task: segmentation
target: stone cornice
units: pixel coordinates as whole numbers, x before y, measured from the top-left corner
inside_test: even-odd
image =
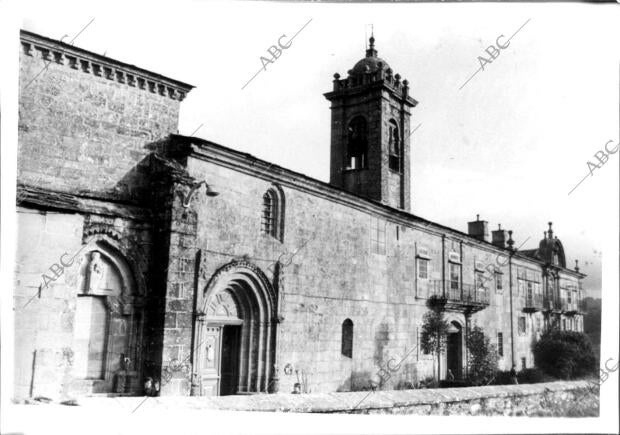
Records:
[[[142,207],[108,200],[81,196],[65,192],[52,191],[47,189],[23,184],[19,183],[17,187],[17,197],[21,199],[18,206],[46,210],[55,210],[67,212],[73,212],[125,218],[146,222],[152,221],[152,212]]]
[[[343,98],[358,95],[368,94],[368,90],[374,90],[387,91],[398,103],[403,102],[408,107],[413,107],[417,106],[418,102],[407,94],[402,93],[403,88],[402,84],[397,88],[390,84],[382,80],[359,86],[347,87],[345,86],[323,94],[326,99],[330,100],[335,108],[339,105],[337,101]],[[342,82],[342,80],[335,80],[335,82]]]
[[[28,56],[33,56],[38,53],[43,61],[48,61],[113,81],[148,92],[176,100],[182,101],[193,86],[138,67],[115,60],[74,46],[63,42],[42,36],[28,31],[20,30],[20,39],[23,53]]]

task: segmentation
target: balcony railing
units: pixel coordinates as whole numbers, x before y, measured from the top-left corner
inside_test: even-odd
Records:
[[[436,296],[441,297],[443,294],[443,288],[441,280],[423,280],[418,282],[418,297],[427,298],[431,298],[429,297]]]
[[[580,306],[577,300],[571,300],[569,303],[568,300],[565,308],[563,308],[563,309],[565,313],[569,315],[573,315],[579,313],[580,311]]]
[[[442,280],[429,280],[424,283],[419,283],[419,296],[430,298],[432,296],[436,296],[444,300],[446,304],[453,309],[464,309],[468,307],[475,310],[485,308],[489,303],[489,289],[482,287],[477,288],[472,284],[449,281],[445,281],[445,294]]]
[[[524,307],[523,311],[530,312],[540,311],[543,307],[543,298],[541,294],[531,294],[526,296]]]

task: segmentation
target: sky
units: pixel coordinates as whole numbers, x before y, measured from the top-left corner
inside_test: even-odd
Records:
[[[601,289],[602,247],[611,236],[617,240],[617,223],[609,225],[609,206],[617,200],[620,153],[611,154],[607,162],[592,171],[587,162],[599,164],[593,155],[606,145],[612,150],[619,140],[619,10],[616,5],[566,4],[303,4],[250,2],[179,2],[164,4],[106,3],[102,5],[74,4],[64,7],[57,3],[23,7],[23,28],[64,41],[74,38],[75,45],[197,86],[181,104],[179,133],[194,135],[255,156],[324,181],[329,181],[330,109],[323,94],[331,90],[334,72],[344,76],[363,55],[372,24],[379,56],[410,82],[410,94],[420,103],[412,112],[411,127],[420,126],[412,136],[412,213],[465,232],[478,213],[494,230],[499,224],[514,231],[513,238],[526,249],[536,248],[551,220],[555,233],[563,243],[570,268],[578,258],[588,294],[599,298]],[[283,36],[284,43],[299,31],[289,47],[270,63],[261,62],[261,57],[273,59],[267,50]],[[484,50],[498,41],[503,45],[514,34],[494,60]],[[480,56],[490,61],[481,70]]]

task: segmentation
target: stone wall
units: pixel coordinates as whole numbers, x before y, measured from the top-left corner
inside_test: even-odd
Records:
[[[435,285],[448,277],[450,255],[455,254],[460,258],[463,284],[474,287],[475,271],[482,269],[488,278],[489,306],[471,315],[469,325],[463,312],[448,312],[446,317],[465,331],[467,326],[480,325],[495,344],[498,331],[503,333],[503,356],[500,360],[500,369],[510,370],[513,353],[517,368],[521,370],[521,358],[525,358],[526,367],[534,366],[530,348],[537,335],[535,319],[543,314],[524,312],[525,294],[518,292],[517,275],[523,270],[542,272],[539,264],[515,257],[510,270],[506,252],[485,243],[478,243],[454,231],[446,231],[425,223],[407,224],[379,213],[371,207],[351,207],[328,195],[308,192],[303,184],[271,176],[256,169],[209,162],[199,158],[190,158],[186,163],[189,173],[197,179],[205,179],[220,195],[214,198],[198,195],[192,204],[197,216],[197,247],[204,252],[204,276],[212,276],[218,269],[234,260],[251,261],[276,284],[272,266],[279,259],[284,263],[278,283],[280,292],[277,358],[280,375],[280,392],[291,392],[294,384],[302,379],[307,392],[345,391],[367,389],[373,381],[383,389],[403,388],[432,375],[436,368],[432,356],[421,353],[419,337],[427,298]],[[284,239],[280,241],[262,232],[263,195],[275,182],[281,185],[285,200]],[[342,325],[347,318],[353,321],[353,357],[349,358],[341,353]],[[423,251],[429,258],[429,279],[418,278],[417,258]],[[498,290],[487,266],[502,272],[503,290]],[[518,319],[521,315],[528,320],[525,334],[518,333]],[[389,361],[398,370],[390,370],[389,380],[379,378]],[[462,373],[466,372],[467,354],[463,339],[462,348],[463,362]],[[446,377],[446,355],[441,360],[441,377]]]
[[[340,393],[318,394],[224,397],[210,398],[204,408],[223,410],[238,410],[325,413],[374,414],[457,415],[557,416],[599,416],[599,388],[592,389],[586,381],[574,381],[537,384],[458,388],[388,391],[372,393]]]
[[[98,193],[117,197],[131,197],[137,181],[136,165],[150,152],[146,145],[177,131],[180,101],[184,95],[177,91],[180,87],[158,89],[165,83],[165,78],[77,48],[22,31],[22,44],[20,52],[20,67],[18,181],[25,184],[47,186],[58,191]],[[185,93],[192,86],[184,85]]]
[[[310,394],[265,394],[215,397],[160,397],[150,398],[149,408],[167,410],[184,409],[203,410],[278,412],[366,414],[509,416],[566,417],[595,417],[599,415],[599,387],[586,381],[572,381],[535,384],[460,388],[406,390],[400,391],[330,393]],[[79,399],[80,406],[103,410],[112,399],[94,398]],[[116,398],[115,409],[135,409],[145,398]]]
[[[497,292],[493,278],[488,283],[490,298],[488,307],[471,315],[471,325],[480,324],[495,344],[498,331],[503,333],[503,356],[500,360],[500,368],[507,371],[511,365],[511,315],[509,281],[511,276],[506,257],[500,263],[497,258],[506,254],[490,245],[476,243],[454,232],[445,234],[429,227],[403,225],[376,213],[352,208],[331,199],[282,183],[286,203],[284,240],[281,242],[261,232],[262,196],[272,185],[271,180],[197,159],[190,159],[187,165],[190,173],[198,179],[204,179],[221,194],[213,199],[198,195],[193,204],[197,213],[197,247],[203,248],[205,276],[211,276],[219,268],[233,260],[243,258],[254,263],[273,280],[273,262],[284,259],[281,286],[279,337],[277,356],[280,373],[280,392],[291,392],[294,384],[305,376],[307,391],[318,392],[359,390],[369,387],[371,380],[385,389],[401,388],[434,374],[434,361],[431,355],[424,355],[419,346],[419,335],[432,281],[440,281],[448,271],[449,252],[458,253],[462,263],[462,282],[473,286],[476,264],[497,266],[503,273],[503,290]],[[525,336],[517,336],[517,319],[522,313],[524,295],[517,294],[516,272],[513,272],[513,325],[515,337],[515,360],[520,370],[520,358],[525,356],[527,368],[533,366],[530,349],[534,332],[530,325]],[[342,324],[346,318],[354,323],[353,358],[341,354]],[[416,258],[423,248],[429,255],[429,279],[418,279]],[[462,312],[447,312],[447,319],[457,323],[465,333],[466,319]],[[392,371],[389,381],[381,381],[379,373],[391,361],[392,368],[404,358],[398,370]],[[537,268],[531,262],[519,261],[516,267]],[[445,377],[447,360],[444,354],[441,364],[442,377]],[[463,340],[462,353],[465,367],[466,351]],[[281,372],[287,365],[291,369],[287,375]],[[527,314],[528,318],[542,314]]]
[[[17,219],[18,228],[14,294],[15,326],[15,397],[19,398],[40,396],[52,398],[72,397],[99,392],[98,387],[110,391],[115,381],[115,372],[119,369],[120,353],[111,354],[105,377],[97,388],[92,381],[85,380],[74,372],[74,358],[76,350],[76,307],[79,294],[84,292],[84,282],[90,251],[104,249],[117,261],[127,265],[131,280],[122,284],[133,287],[136,308],[131,319],[119,315],[118,319],[110,319],[109,336],[136,329],[130,335],[129,351],[118,350],[131,359],[132,367],[136,372],[129,390],[135,393],[142,392],[139,377],[142,371],[144,347],[142,325],[146,319],[141,305],[149,293],[148,273],[151,239],[149,226],[126,219],[73,213],[53,212],[19,207]],[[110,339],[109,346],[119,346]]]
[[[88,244],[105,244],[119,264],[127,264],[136,292],[136,301],[121,301],[137,308],[131,315],[124,312],[109,321],[110,346],[121,348],[121,340],[129,340],[133,384],[127,390],[136,393],[142,391],[140,378],[144,368],[150,376],[160,368],[164,308],[150,302],[151,289],[163,281],[155,272],[167,270],[167,250],[161,268],[150,269],[153,243],[151,210],[161,206],[149,175],[151,144],[177,131],[180,104],[191,86],[139,68],[29,32],[22,31],[20,52],[19,140],[18,163],[18,235],[15,291],[15,397],[39,396],[54,397],[101,392],[88,381],[75,376],[74,357],[76,346],[76,306],[80,292],[79,283],[84,277],[84,252],[70,260]],[[118,370],[119,352],[108,352],[107,372]],[[115,377],[106,372],[104,391],[111,391]],[[55,279],[46,283],[45,274]],[[144,310],[146,302],[152,309]],[[156,243],[168,247],[158,239]]]

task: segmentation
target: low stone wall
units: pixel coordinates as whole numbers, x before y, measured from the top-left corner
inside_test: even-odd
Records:
[[[459,415],[553,416],[558,417],[565,416],[582,417],[599,415],[599,388],[586,381],[571,381],[534,384],[457,388],[361,392],[328,393],[295,395],[291,394],[261,394],[237,396],[211,397],[156,397],[147,399],[154,402],[151,406],[173,409],[196,409],[282,412],[373,414]],[[98,401],[111,399],[92,398],[79,401],[82,406],[99,406]],[[145,398],[133,397],[114,399],[135,402]]]

